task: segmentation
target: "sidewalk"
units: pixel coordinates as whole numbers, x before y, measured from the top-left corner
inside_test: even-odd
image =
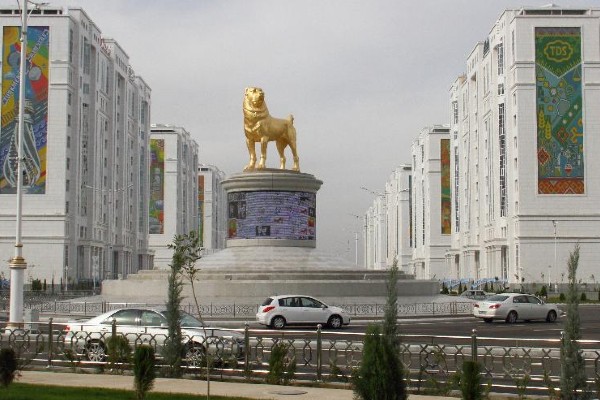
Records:
[[[267,399],[272,400],[294,399],[303,400],[311,399],[342,400],[353,400],[353,390],[291,386],[282,386],[262,384],[211,381],[210,386],[211,395],[244,397],[257,400]],[[47,371],[23,371],[17,381],[23,383],[59,386],[90,387],[120,389],[133,391],[133,376],[102,374],[83,374]],[[184,379],[157,378],[152,392],[177,393],[182,393],[200,395],[206,395],[207,381]],[[456,398],[447,397],[412,395],[408,396],[412,400],[443,400]]]

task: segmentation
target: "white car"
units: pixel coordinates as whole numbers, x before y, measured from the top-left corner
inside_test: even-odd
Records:
[[[495,319],[503,320],[509,323],[514,323],[518,320],[545,320],[548,322],[555,322],[559,314],[559,311],[556,305],[546,303],[534,295],[518,293],[502,293],[490,297],[484,300],[474,303],[473,311],[473,315],[478,318],[482,318],[485,322],[490,323]]]
[[[268,297],[259,308],[256,317],[257,323],[277,329],[281,329],[288,325],[312,325],[319,324],[326,325],[332,328],[337,329],[350,323],[350,317],[343,309],[333,306],[329,306],[319,300],[309,296],[301,295],[281,295]]]
[[[65,325],[65,347],[71,347],[77,354],[82,354],[90,361],[106,361],[106,344],[112,335],[112,322],[116,321],[116,331],[127,338],[132,348],[141,344],[150,344],[155,348],[159,357],[168,335],[167,309],[137,308],[124,308],[110,311],[83,322],[70,322]],[[187,313],[182,312],[181,329],[184,345],[184,351],[183,358],[187,360],[187,366],[197,366],[208,347],[209,353],[223,359],[232,357],[241,358],[244,354],[244,337],[239,333],[218,328],[204,326],[202,322]]]

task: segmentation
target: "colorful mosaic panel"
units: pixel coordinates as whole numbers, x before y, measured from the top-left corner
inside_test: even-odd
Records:
[[[450,139],[441,139],[440,144],[441,179],[441,234],[451,234],[451,196],[450,173]]]
[[[23,194],[45,194],[46,182],[47,133],[48,105],[49,35],[49,26],[29,26],[27,39],[25,83],[24,122],[22,164],[23,177],[22,182]],[[0,149],[0,194],[16,193],[17,185],[18,136],[18,116],[20,85],[21,28],[17,26],[5,26],[3,30],[2,55],[2,91]]]
[[[150,189],[149,220],[149,234],[164,234],[164,148],[165,144],[163,139],[150,139],[150,180],[151,178]]]
[[[581,54],[581,34],[579,28],[535,28],[536,71],[537,133],[538,194],[584,194],[584,162],[583,143],[584,129],[582,119],[582,77]]]
[[[228,193],[228,239],[279,239],[302,240],[316,240],[316,193],[279,191],[250,191]]]

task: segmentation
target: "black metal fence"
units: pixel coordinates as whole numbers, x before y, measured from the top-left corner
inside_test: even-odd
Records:
[[[450,390],[452,378],[461,370],[464,360],[476,360],[481,364],[483,383],[496,392],[508,392],[526,395],[538,394],[551,396],[557,392],[560,381],[561,355],[561,338],[549,339],[535,339],[479,337],[474,331],[472,336],[441,336],[401,335],[401,357],[406,370],[409,387],[418,393],[445,394]],[[207,353],[211,355],[213,375],[245,377],[249,379],[264,379],[273,346],[278,343],[287,344],[288,358],[296,363],[295,379],[306,381],[348,382],[351,372],[361,363],[365,334],[323,330],[286,330],[278,331],[249,329],[247,324],[245,329],[219,329],[230,334],[213,335],[209,329],[208,334],[185,338],[187,349],[201,348],[201,352],[185,351],[186,367],[188,374],[202,374],[204,363],[198,361]],[[92,332],[72,327],[72,331],[64,332],[50,321],[40,325],[38,331],[5,329],[0,337],[0,347],[11,347],[33,367],[84,369],[110,369],[109,362],[103,357],[107,353],[98,350],[98,342],[104,344],[112,334],[125,336],[132,347],[142,344],[152,345],[159,355],[167,333],[158,333],[147,330],[135,332],[120,330],[118,326],[104,333]],[[600,341],[580,340],[590,392],[597,391],[600,380]]]

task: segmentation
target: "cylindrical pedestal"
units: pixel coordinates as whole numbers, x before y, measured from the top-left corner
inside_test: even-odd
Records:
[[[221,183],[227,195],[228,225],[227,247],[245,247],[268,246],[293,247],[316,247],[316,194],[323,182],[317,179],[313,175],[285,170],[267,169],[258,171],[240,173],[230,176]]]

